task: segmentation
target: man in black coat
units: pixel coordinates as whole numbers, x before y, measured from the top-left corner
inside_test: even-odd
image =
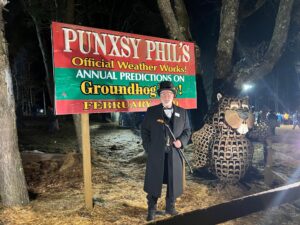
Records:
[[[166,204],[166,213],[168,214],[175,215],[179,213],[175,210],[175,201],[183,192],[183,160],[180,156],[178,149],[183,147],[188,143],[191,133],[188,115],[186,110],[173,104],[173,100],[176,94],[176,90],[172,82],[168,81],[164,81],[159,84],[158,94],[160,97],[161,104],[154,106],[148,108],[142,126],[141,133],[143,142],[143,146],[147,154],[146,172],[144,186],[144,191],[147,192],[148,210],[147,220],[153,220],[155,216],[158,198],[161,196],[162,186],[163,184],[167,184]],[[166,123],[171,129],[176,139],[175,141],[164,123]]]

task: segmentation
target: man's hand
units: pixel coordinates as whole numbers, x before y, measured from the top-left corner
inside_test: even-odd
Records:
[[[181,141],[177,139],[177,140],[173,142],[174,146],[177,148],[181,148],[182,146],[182,145]]]

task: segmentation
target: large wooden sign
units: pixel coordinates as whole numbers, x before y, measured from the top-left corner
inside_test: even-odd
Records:
[[[55,108],[56,114],[67,114],[94,113],[123,111],[145,111],[147,107],[157,104],[159,101],[157,94],[158,83],[164,80],[168,80],[172,81],[178,90],[175,103],[185,108],[196,108],[195,58],[194,47],[193,43],[165,39],[93,28],[53,22],[52,25],[52,35],[55,89]]]

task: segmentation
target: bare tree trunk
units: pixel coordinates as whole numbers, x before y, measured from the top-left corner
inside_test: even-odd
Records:
[[[196,70],[196,74],[200,75],[201,71],[200,57],[200,48],[194,40],[190,32],[189,19],[189,17],[184,3],[183,0],[175,0],[174,2],[175,16],[177,20],[178,26],[178,28],[177,29],[183,34],[184,38],[182,40],[195,42],[194,43],[195,45],[195,54]],[[166,19],[168,18],[164,18],[164,20]],[[176,27],[172,28],[175,29]],[[171,33],[168,34],[171,35]]]
[[[177,18],[179,29],[184,36],[186,40],[191,41],[192,41],[192,38],[189,27],[189,20],[187,11],[185,6],[183,0],[175,0],[174,3],[175,14]]]
[[[242,84],[246,82],[252,82],[262,78],[266,75],[271,72],[274,66],[281,56],[285,45],[290,25],[291,13],[294,0],[281,0],[279,6],[278,12],[276,18],[275,25],[272,37],[268,49],[266,53],[263,57],[261,61],[255,63],[248,67],[244,68],[234,68],[233,73],[230,79],[235,81],[235,87],[241,88]]]
[[[220,20],[220,27],[218,45],[217,49],[216,66],[216,79],[224,79],[228,74],[231,70],[232,62],[232,56],[234,45],[236,31],[238,19],[239,7],[239,0],[222,0],[222,6]]]
[[[15,106],[13,90],[12,77],[9,65],[8,58],[7,44],[5,39],[4,32],[3,9],[8,2],[4,0],[0,0],[0,40],[1,42],[0,49],[0,118],[1,129],[0,130],[0,191],[2,203],[7,206],[24,205],[29,203],[29,200],[25,178],[22,164],[18,147],[17,133],[16,126]]]
[[[82,152],[82,140],[81,136],[82,138],[81,131],[81,114],[74,114],[72,115],[75,128],[76,135],[77,139],[78,149],[81,154]]]
[[[186,38],[182,33],[179,26],[178,21],[177,21],[173,10],[171,5],[170,0],[157,0],[158,6],[163,19],[163,21],[167,30],[168,33],[171,38],[177,40],[186,40]]]
[[[50,72],[50,65],[48,62],[48,61],[51,56],[50,57],[48,53],[47,55],[45,44],[44,44],[41,32],[41,30],[38,18],[35,14],[33,9],[33,12],[30,7],[31,5],[31,1],[29,0],[23,0],[22,2],[24,7],[32,19],[33,22],[35,26],[37,37],[42,56],[44,65],[46,78],[45,79],[47,87],[50,100],[52,105],[54,106],[54,81],[53,76]],[[48,19],[51,20],[51,18]]]
[[[81,114],[74,114],[72,115],[75,128],[76,135],[77,139],[79,153],[80,151],[82,154],[82,144],[81,125]],[[66,11],[69,12],[65,14],[64,17],[64,22],[69,23],[74,23],[75,21],[75,14],[74,16],[75,10],[75,0],[67,0],[65,4],[66,4]]]
[[[170,38],[177,40],[186,41],[193,41],[192,37],[190,33],[189,24],[189,18],[183,0],[175,0],[174,3],[175,13],[174,11],[171,4],[170,0],[157,0],[158,5],[160,12],[161,15]],[[197,67],[196,66],[197,74],[200,74],[200,68],[199,64],[200,60],[200,50],[199,46],[195,43],[195,55],[196,59],[195,60],[198,66]]]
[[[50,99],[51,102],[54,107],[54,85],[53,76],[51,75],[50,74],[49,70],[47,57],[43,43],[39,26],[37,20],[34,15],[30,14],[35,25],[39,45],[43,59],[44,67],[45,67],[46,79],[46,83]]]

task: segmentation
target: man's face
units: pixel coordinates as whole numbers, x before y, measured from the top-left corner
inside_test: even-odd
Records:
[[[160,98],[161,102],[164,107],[171,107],[172,105],[172,104],[174,97],[174,93],[172,91],[168,90],[164,90],[160,92]]]

